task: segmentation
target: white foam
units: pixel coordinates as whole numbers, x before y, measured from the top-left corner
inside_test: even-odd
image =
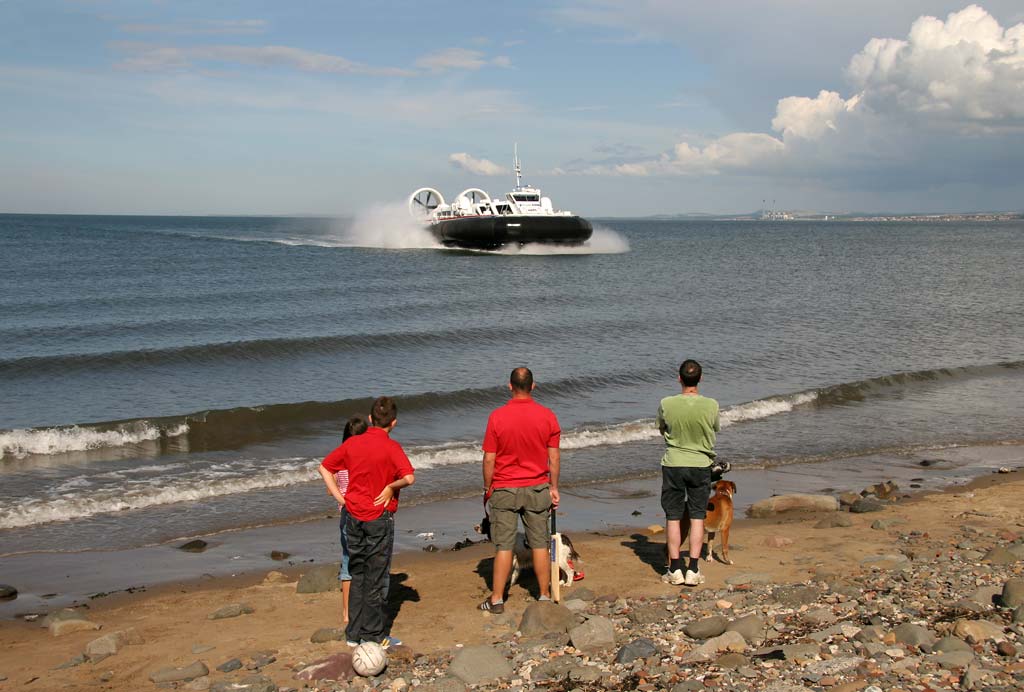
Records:
[[[0,509],[0,529],[16,528],[58,521],[65,521],[109,513],[143,509],[156,506],[207,499],[221,496],[282,487],[307,482],[318,477],[315,469],[320,460],[276,460],[273,469],[245,474],[243,465],[231,478],[213,479],[206,477],[195,477],[168,481],[165,477],[147,482],[136,482],[114,488],[108,488],[90,493],[74,492],[38,499],[27,500],[16,506]]]
[[[579,245],[556,245],[536,243],[529,243],[521,247],[511,246],[498,250],[495,254],[512,255],[580,255],[603,254],[622,254],[630,251],[630,246],[628,240],[612,229],[603,227],[596,227],[590,239]]]
[[[807,392],[799,394],[763,399],[731,407],[721,412],[721,424],[723,428],[731,424],[743,421],[757,420],[792,411],[794,407],[813,402],[818,398],[817,392]]]
[[[358,213],[349,226],[340,233],[343,244],[354,247],[393,249],[436,249],[441,247],[430,231],[412,218],[405,203],[390,203],[371,207]]]
[[[68,426],[34,429],[18,429],[0,432],[0,458],[5,457],[23,458],[29,455],[50,455],[104,448],[120,447],[158,439],[162,436],[161,429],[147,422],[138,422],[103,431],[77,426]],[[168,437],[175,437],[188,433],[188,424],[182,424],[163,432]]]

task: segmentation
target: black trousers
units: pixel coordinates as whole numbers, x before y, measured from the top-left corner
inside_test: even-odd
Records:
[[[349,623],[345,630],[348,641],[362,642],[369,641],[380,642],[387,633],[385,608],[387,601],[388,580],[394,540],[394,519],[392,513],[385,511],[380,518],[370,521],[360,521],[348,513],[346,525],[349,554],[349,569],[352,579],[350,590]]]

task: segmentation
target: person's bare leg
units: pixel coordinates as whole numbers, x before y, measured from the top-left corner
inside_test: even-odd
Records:
[[[349,621],[349,604],[351,585],[351,580],[343,580],[341,585],[343,605],[343,624],[347,624]]]
[[[704,519],[690,519],[689,550],[689,554],[690,558],[700,559],[703,544],[704,524]]]
[[[492,588],[491,603],[503,601],[504,593],[511,572],[512,564],[512,550],[497,550],[493,561]]]
[[[550,598],[550,575],[551,577],[550,563],[551,555],[549,549],[544,548],[538,549],[531,549],[535,575],[538,583],[540,596],[542,596]]]
[[[680,556],[682,541],[681,520],[666,520],[666,537],[668,556],[670,560],[678,559]]]

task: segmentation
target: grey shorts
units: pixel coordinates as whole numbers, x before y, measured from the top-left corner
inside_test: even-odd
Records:
[[[711,489],[710,485],[711,477],[710,467],[674,467],[662,466],[663,480],[661,498],[661,504],[667,520],[681,520],[688,510],[690,519],[702,519],[706,517],[707,507]]]
[[[491,524],[491,539],[497,550],[513,550],[515,543],[515,537],[518,526],[518,517],[522,518],[528,546],[532,548],[545,548],[550,541],[549,516],[552,502],[548,483],[531,486],[514,488],[499,488],[494,490],[489,502],[489,513]]]

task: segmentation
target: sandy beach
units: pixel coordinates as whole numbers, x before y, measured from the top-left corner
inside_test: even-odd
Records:
[[[233,577],[212,577],[94,599],[77,609],[77,616],[103,627],[54,635],[37,621],[16,620],[0,623],[0,688],[132,690],[154,688],[149,676],[158,669],[202,662],[212,672],[190,683],[190,689],[202,689],[257,672],[283,689],[298,689],[310,684],[294,675],[311,662],[348,650],[343,640],[312,644],[311,637],[319,628],[340,627],[341,593],[296,593],[296,580],[313,566],[307,562],[271,572],[250,572]],[[846,514],[848,526],[819,527],[824,514],[788,513],[765,519],[738,519],[732,530],[731,552],[735,564],[703,563],[708,583],[697,589],[681,589],[660,583],[665,535],[649,525],[661,524],[653,511],[635,518],[636,527],[612,527],[572,536],[584,560],[585,578],[564,592],[563,603],[584,587],[592,599],[699,599],[700,595],[749,589],[736,576],[753,573],[774,586],[810,583],[822,568],[851,576],[873,570],[865,558],[906,553],[900,537],[927,535],[929,550],[912,555],[911,567],[958,551],[958,532],[966,525],[996,543],[1012,545],[1024,533],[1023,473],[990,473],[969,483],[937,492],[908,495],[902,492],[880,512]],[[458,551],[405,551],[396,556],[392,572],[392,607],[396,612],[394,632],[406,645],[396,656],[408,661],[443,660],[460,647],[501,642],[513,637],[524,611],[535,601],[530,577],[512,588],[504,616],[497,617],[474,610],[487,591],[492,546],[480,543]],[[98,636],[129,631],[115,654],[96,662],[76,660]],[[240,603],[253,612],[223,619],[209,619],[216,610]],[[402,666],[396,660],[376,683],[388,688]],[[215,668],[235,658],[248,667],[234,673],[218,672]],[[615,646],[627,643],[629,633],[619,632]],[[1009,567],[1020,577],[1024,562]],[[334,689],[334,683],[321,682],[319,689]]]

